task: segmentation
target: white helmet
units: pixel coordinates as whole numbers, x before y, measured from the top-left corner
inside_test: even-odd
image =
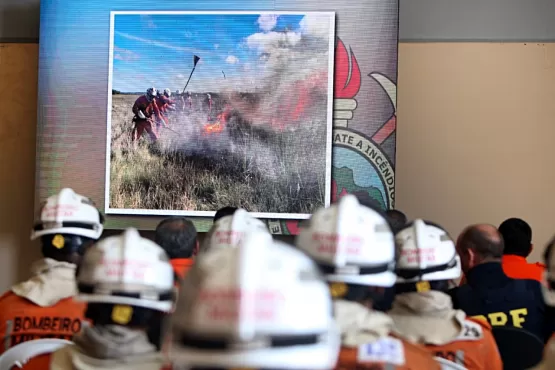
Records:
[[[168,97],[172,96],[171,95],[171,90],[169,88],[165,88],[167,89],[164,89],[163,94]]]
[[[454,242],[443,228],[435,224],[418,219],[405,226],[396,233],[395,237],[398,257],[397,266],[397,283],[407,283],[423,281],[433,281],[458,279],[461,274],[461,265],[460,258],[456,251]]]
[[[24,368],[24,364],[28,362],[28,360],[41,355],[52,353],[65,346],[73,345],[73,342],[67,340],[54,338],[47,338],[43,339],[35,339],[20,343],[10,348],[1,355],[0,356],[0,368],[1,370],[17,368]]]
[[[103,231],[103,216],[90,199],[82,195],[75,193],[71,188],[64,188],[57,194],[49,197],[40,210],[40,219],[36,221],[31,236],[32,241],[44,235],[61,234],[65,234],[76,235],[93,239],[99,239]]]
[[[146,90],[146,95],[149,100],[150,100],[158,95],[158,91],[153,87],[151,87]]]
[[[177,306],[172,318],[173,333],[172,356],[173,363],[194,367],[228,368],[233,367],[279,369],[332,369],[336,362],[340,344],[339,333],[332,318],[332,303],[328,287],[322,278],[317,267],[309,257],[292,247],[273,240],[268,232],[252,232],[236,248],[218,249],[211,251],[197,261],[181,285]]]
[[[544,263],[546,267],[544,271],[544,280],[545,284],[542,284],[543,294],[545,302],[548,306],[555,307],[555,237],[549,243],[545,250],[544,255]]]
[[[145,238],[142,238],[136,229],[128,228],[122,234],[106,238],[91,247],[86,251],[79,269],[77,279],[79,291],[78,299],[86,302],[129,305],[167,312],[171,310],[173,298],[174,277],[172,267],[166,254],[162,248],[155,243]]]
[[[231,215],[223,217],[216,221],[205,238],[201,250],[203,253],[214,248],[223,248],[236,247],[247,233],[255,231],[262,231],[269,233],[266,224],[262,221],[252,216],[245,209],[238,209]]]
[[[355,195],[344,195],[339,202],[327,208],[322,208],[316,211],[306,225],[301,226],[301,230],[297,238],[297,246],[313,257],[327,275],[327,279],[332,282],[371,286],[389,287],[395,285],[395,253],[394,236],[386,219],[379,210],[360,205]]]

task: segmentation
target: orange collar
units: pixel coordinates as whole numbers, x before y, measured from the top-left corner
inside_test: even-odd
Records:
[[[192,267],[194,263],[194,259],[190,258],[186,259],[181,258],[179,259],[174,259],[170,260],[170,262],[173,268],[175,273],[179,276],[179,278],[183,279],[186,274],[191,267]]]
[[[502,259],[502,263],[515,263],[528,264],[528,263],[525,257],[520,256],[516,255],[503,255]]]

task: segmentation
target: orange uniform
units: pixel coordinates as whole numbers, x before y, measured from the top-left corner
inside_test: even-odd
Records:
[[[460,336],[448,344],[442,345],[427,345],[426,348],[435,356],[444,358],[450,361],[463,366],[469,370],[503,370],[503,364],[494,338],[489,324],[481,320],[467,318]]]
[[[358,348],[353,348],[343,347],[340,352],[338,361],[335,370],[404,370],[441,370],[440,364],[435,361],[430,353],[424,348],[393,336],[389,336],[381,339],[373,343],[363,345]]]
[[[194,259],[190,258],[180,258],[178,259],[171,259],[170,262],[176,275],[181,279],[183,279],[188,271],[192,267],[194,263]]]
[[[158,139],[158,135],[155,129],[155,119],[165,120],[156,102],[156,98],[149,101],[145,95],[141,95],[135,102],[132,108],[132,110],[135,115],[133,119],[135,126],[133,130],[132,140],[134,141],[139,139],[146,130],[152,141],[156,141]],[[139,118],[138,115],[139,111],[142,111],[146,118],[146,119]]]
[[[20,368],[14,365],[11,370],[46,370],[50,369],[52,358],[52,353],[46,354],[32,358]],[[163,367],[162,366],[161,370],[172,370],[172,365],[167,365]],[[67,370],[72,370],[72,368],[68,368]]]
[[[42,307],[9,291],[0,298],[0,330],[3,336],[2,344],[0,354],[9,348],[22,342],[35,339],[48,338],[57,338],[71,340],[75,333],[79,332],[85,320],[84,315],[86,307],[85,303],[77,302],[70,298],[63,299],[53,306],[47,307]]]
[[[525,257],[523,257],[516,255],[504,255],[502,258],[502,265],[504,273],[509,277],[515,279],[529,279],[539,281],[541,284],[543,281],[543,274],[545,269],[545,265],[541,263],[528,263]]]
[[[158,107],[162,113],[166,112],[173,104],[174,106],[174,101],[171,99],[163,95],[161,95],[156,98]]]

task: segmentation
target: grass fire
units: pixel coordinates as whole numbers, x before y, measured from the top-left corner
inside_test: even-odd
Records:
[[[210,211],[229,205],[241,206],[252,212],[277,213],[309,213],[325,202],[325,175],[327,104],[327,95],[316,87],[324,76],[315,76],[294,84],[290,92],[277,96],[273,93],[210,93],[210,102],[206,93],[192,93],[189,101],[173,94],[174,108],[164,113],[167,123],[152,121],[152,126],[159,139],[151,143],[146,132],[136,141],[131,140],[134,126],[132,107],[139,95],[114,93],[112,97],[110,181],[110,208],[128,209]]]

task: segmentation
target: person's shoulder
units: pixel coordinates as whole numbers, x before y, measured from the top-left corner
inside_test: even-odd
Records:
[[[492,330],[492,326],[485,320],[474,317],[466,317],[465,320],[466,322],[470,322],[476,324],[477,324],[480,326],[481,330],[485,330],[490,331]]]
[[[399,339],[402,343],[405,351],[406,357],[406,362],[411,364],[418,364],[417,368],[436,369],[441,369],[440,365],[436,362],[429,350],[423,346],[408,341],[403,339]]]
[[[45,370],[50,368],[51,358],[51,354],[44,354],[32,358],[27,361],[23,366],[21,369],[24,370]]]

